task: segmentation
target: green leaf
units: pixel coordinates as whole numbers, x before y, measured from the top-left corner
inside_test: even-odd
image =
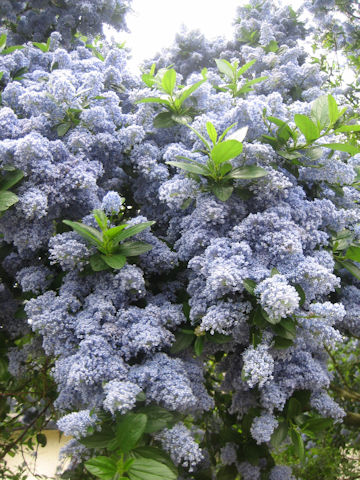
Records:
[[[0,212],[6,211],[7,210],[19,200],[17,195],[9,191],[0,191]]]
[[[128,224],[124,224],[122,225],[121,225],[114,227],[111,228],[105,232],[104,233],[104,237],[105,237],[110,240],[112,240],[122,231],[123,231]]]
[[[248,62],[241,67],[237,70],[237,78],[238,78],[246,72],[250,67],[256,63],[256,60],[250,60],[252,61]]]
[[[149,251],[154,247],[150,244],[145,242],[139,241],[127,241],[129,242],[122,243],[117,249],[117,253],[118,253],[127,257],[132,256],[137,256],[145,253]]]
[[[325,430],[327,430],[332,427],[333,423],[333,420],[329,418],[309,418],[302,427],[302,429],[306,434],[311,433],[316,434]]]
[[[6,45],[7,39],[7,33],[6,35],[5,33],[0,36],[0,51],[1,53],[4,49]]]
[[[108,219],[104,211],[97,209],[92,212],[97,223],[103,232],[107,230],[108,226]]]
[[[165,73],[162,78],[162,80],[161,85],[163,90],[171,96],[173,92],[176,84],[176,72],[174,69],[170,69],[165,72]]]
[[[244,279],[243,282],[244,288],[252,295],[254,295],[254,291],[257,285],[257,283],[251,279],[247,278],[248,279]]]
[[[126,263],[126,258],[124,255],[118,254],[114,254],[112,255],[101,255],[102,260],[109,266],[112,268],[117,269],[121,269]]]
[[[339,113],[338,108],[336,101],[333,96],[329,94],[328,97],[328,109],[330,124],[335,124],[339,117]]]
[[[46,43],[32,42],[33,45],[38,48],[43,52],[45,53],[49,51],[49,49],[50,43]]]
[[[97,432],[90,436],[86,437],[80,439],[79,442],[88,448],[106,448],[110,441],[114,439],[114,433],[110,431],[111,432]]]
[[[357,148],[350,144],[332,143],[328,143],[330,144],[321,144],[322,147],[325,147],[333,150],[346,152],[350,154],[352,156],[358,153],[360,153],[360,149]]]
[[[221,467],[219,471],[217,472],[216,476],[216,480],[233,480],[237,478],[238,476],[238,472],[235,466],[236,465],[226,465],[228,466]]]
[[[304,460],[305,453],[304,444],[301,436],[299,432],[294,429],[290,429],[290,435],[294,448],[295,456],[296,454],[301,462]]]
[[[351,132],[355,132],[360,131],[360,125],[344,125],[334,130],[334,133]]]
[[[175,126],[176,124],[172,117],[172,112],[161,112],[154,118],[153,123],[154,127],[157,128],[166,128]]]
[[[241,154],[243,148],[243,144],[236,140],[226,140],[222,142],[215,145],[211,151],[211,157],[215,164],[218,165],[236,157]]]
[[[118,422],[116,428],[116,435],[114,440],[109,443],[108,448],[110,450],[114,450],[119,449],[122,453],[126,453],[132,450],[136,445],[142,436],[145,430],[147,421],[147,416],[142,413],[128,413],[122,416]]]
[[[96,272],[99,271],[107,270],[109,267],[102,259],[100,254],[94,254],[89,259],[92,270]]]
[[[164,408],[157,405],[151,405],[144,407],[137,410],[138,413],[144,413],[147,417],[147,421],[144,433],[153,433],[160,430],[173,426],[176,421],[175,416],[170,412]]]
[[[57,131],[57,135],[60,137],[64,136],[72,126],[72,123],[70,122],[66,122],[59,125],[58,124]]]
[[[236,80],[235,70],[236,72],[236,70],[227,60],[223,59],[215,59],[215,61],[219,71],[229,78],[231,80]]]
[[[200,357],[203,351],[205,338],[204,336],[200,336],[196,338],[194,345],[194,349],[196,356]]]
[[[353,260],[357,262],[360,262],[360,247],[354,246],[350,246],[347,250],[345,255],[345,259],[348,259]]]
[[[293,341],[289,339],[284,338],[279,336],[275,336],[274,339],[274,347],[278,349],[286,349],[293,345]]]
[[[180,95],[175,101],[175,102],[178,101],[180,107],[184,101],[206,81],[206,78],[203,78],[205,79],[199,81],[192,85],[188,88],[181,90],[181,94]]]
[[[311,112],[311,117],[318,126],[320,133],[322,129],[328,126],[330,122],[329,113],[329,108],[328,95],[322,95],[317,99],[313,102]]]
[[[131,480],[176,480],[178,476],[176,473],[165,464],[150,458],[136,458],[134,462],[131,466],[127,473],[130,479]]]
[[[217,134],[216,130],[214,126],[211,122],[207,122],[206,125],[207,132],[210,139],[213,143],[215,145],[217,141]]]
[[[340,265],[346,269],[354,276],[358,279],[360,280],[360,268],[358,267],[350,261],[346,260],[347,261],[338,261]]]
[[[68,220],[63,220],[63,223],[69,226],[80,235],[87,240],[93,244],[97,246],[101,246],[103,241],[103,239],[102,235],[99,231],[92,227],[81,223]]]
[[[228,186],[220,184],[214,184],[211,188],[211,192],[220,200],[224,202],[228,200],[232,194],[234,189],[232,186]]]
[[[249,166],[238,167],[233,169],[227,174],[226,178],[241,179],[251,179],[263,177],[269,174],[268,173],[264,168],[253,165],[247,165]]]
[[[38,443],[39,444],[43,447],[45,447],[47,443],[47,438],[44,434],[40,433],[36,435],[36,439]]]
[[[236,123],[233,124],[226,128],[219,138],[218,141],[219,142],[221,142],[228,132],[238,124]]]
[[[169,161],[165,163],[178,168],[179,168],[186,171],[200,175],[208,176],[210,173],[207,167],[205,166],[201,167],[201,166],[190,163],[171,161]]]
[[[24,172],[21,170],[17,169],[10,172],[7,172],[4,176],[0,177],[0,190],[7,190],[9,189],[16,184],[24,177]]]
[[[130,453],[136,458],[149,458],[163,464],[167,465],[174,473],[174,474],[178,475],[177,469],[168,455],[160,449],[155,447],[149,446],[145,446],[141,447],[137,447]]]
[[[170,353],[175,354],[180,352],[184,350],[190,346],[193,342],[195,338],[195,335],[184,334],[183,332],[179,331],[175,333],[175,341],[170,350]]]
[[[286,438],[288,434],[288,425],[286,421],[281,421],[278,426],[273,433],[270,440],[271,444],[274,448],[278,448],[283,442]]]
[[[302,306],[303,306],[306,300],[306,296],[304,291],[300,285],[298,284],[297,283],[294,287],[299,295],[300,299],[299,305]]]
[[[213,343],[219,344],[223,344],[227,343],[232,340],[232,336],[230,335],[221,334],[217,332],[215,332],[212,334],[208,332],[207,331],[206,338],[206,339]]]
[[[228,138],[227,136],[227,140],[236,140],[240,142],[242,142],[246,136],[248,130],[248,126],[245,126],[241,128],[232,133]]]
[[[25,48],[25,46],[21,45],[14,45],[16,46],[11,46],[1,51],[2,56],[3,55],[6,55],[12,53],[17,50],[20,50]]]
[[[304,115],[300,114],[295,114],[294,119],[294,121],[296,125],[303,134],[304,135],[307,142],[307,143],[311,143],[315,140],[319,138],[320,134],[320,132],[317,126],[310,118]]]
[[[165,99],[158,97],[146,97],[139,100],[135,101],[135,104],[144,103],[152,103],[163,104],[169,106],[171,105],[169,101],[166,99]]]
[[[112,480],[117,471],[117,467],[116,463],[113,459],[103,456],[99,456],[91,459],[85,462],[85,467],[90,473],[103,480]]]
[[[302,407],[300,403],[297,399],[293,398],[290,398],[287,408],[287,419],[289,419],[289,420],[301,414],[302,412]]]
[[[116,244],[128,238],[136,235],[140,233],[151,226],[157,222],[154,221],[147,221],[149,222],[145,222],[134,225],[122,230],[122,231],[113,236],[112,241]]]

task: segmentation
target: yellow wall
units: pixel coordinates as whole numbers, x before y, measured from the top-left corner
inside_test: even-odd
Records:
[[[59,432],[55,430],[47,430],[42,432],[47,436],[47,443],[45,447],[39,446],[37,458],[35,458],[30,454],[25,455],[26,462],[29,466],[31,471],[37,474],[45,475],[50,477],[55,475],[56,469],[60,462],[58,460],[60,448],[64,446],[70,438],[63,435],[61,437]],[[23,458],[21,452],[14,457],[7,456],[6,459],[9,467],[23,464]],[[29,472],[27,480],[39,480]]]

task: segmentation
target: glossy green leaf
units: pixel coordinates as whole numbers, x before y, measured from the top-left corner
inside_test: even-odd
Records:
[[[144,446],[142,447],[138,447],[132,450],[131,454],[136,458],[148,458],[164,464],[168,466],[174,473],[174,474],[178,475],[177,469],[168,455],[159,448],[151,446]]]
[[[273,433],[270,440],[271,444],[274,448],[278,448],[283,442],[287,437],[288,433],[288,425],[286,421],[282,421],[281,423],[280,421],[278,426]]]
[[[295,398],[290,398],[290,399],[287,406],[287,418],[290,419],[291,419],[301,414],[302,412],[302,407],[299,401]]]
[[[211,192],[220,200],[224,202],[228,200],[232,194],[234,189],[232,186],[228,186],[220,184],[214,184],[211,188]]]
[[[215,145],[211,151],[211,157],[215,164],[218,165],[236,157],[241,154],[243,148],[243,144],[236,140],[226,140],[222,142]]]
[[[358,279],[360,280],[360,268],[358,267],[350,261],[348,260],[344,260],[346,261],[339,261],[340,265],[346,269],[354,276]]]
[[[221,467],[219,471],[217,472],[216,476],[216,480],[233,480],[237,478],[238,476],[238,472],[235,466],[236,465],[226,465],[228,466]]]
[[[218,141],[219,142],[221,142],[228,132],[232,129],[238,124],[236,123],[233,124],[226,128],[219,138]]]
[[[80,235],[84,238],[89,241],[93,244],[97,246],[102,244],[103,239],[102,235],[99,231],[92,227],[81,223],[68,220],[63,220],[63,223],[69,226]]]
[[[107,432],[97,432],[90,436],[86,437],[80,439],[79,442],[88,448],[106,448],[110,441],[114,439],[115,434],[111,431]]]
[[[269,173],[264,168],[253,165],[247,165],[249,166],[238,167],[233,169],[227,176],[227,178],[238,179],[250,179],[259,178],[267,175]]]
[[[353,156],[360,152],[360,149],[350,144],[332,143],[328,143],[330,144],[323,144],[320,146],[324,147],[337,151],[347,152],[348,153]]]
[[[250,67],[256,63],[256,60],[250,60],[252,61],[248,62],[241,67],[237,70],[237,77],[238,77],[244,74]]]
[[[200,336],[196,338],[194,345],[194,349],[196,356],[201,356],[201,355],[203,351],[205,338],[204,336]]]
[[[226,335],[215,332],[212,334],[209,332],[207,332],[206,337],[206,339],[213,343],[219,344],[223,344],[227,343],[232,340],[232,336],[230,335]]]
[[[113,459],[103,456],[99,456],[91,459],[85,462],[85,467],[90,473],[103,480],[112,480],[117,471],[117,467],[116,463]]]
[[[290,436],[293,444],[295,455],[297,455],[301,463],[304,459],[305,453],[304,444],[301,436],[299,432],[294,429],[290,429]]]
[[[105,237],[110,240],[112,240],[129,225],[127,224],[123,224],[118,226],[110,228],[110,229],[103,233],[104,237],[105,239]]]
[[[157,128],[167,128],[175,126],[176,124],[172,117],[172,112],[161,112],[154,118],[153,123],[154,127]]]
[[[332,427],[333,423],[333,420],[329,418],[311,418],[306,421],[302,427],[302,429],[306,434],[311,433],[316,434]]]
[[[89,260],[90,261],[90,265],[93,271],[101,271],[109,269],[109,267],[102,259],[100,254],[95,254],[91,256]]]
[[[292,346],[293,345],[293,341],[289,339],[284,338],[279,336],[275,336],[274,339],[274,347],[278,349],[286,349]]]
[[[222,164],[221,163],[220,170],[220,175],[223,177],[229,173],[232,169],[232,165],[230,163],[226,162]]]
[[[38,443],[39,444],[43,447],[45,447],[47,443],[47,439],[46,435],[42,434],[43,433],[39,433],[36,435],[36,439]]]
[[[190,346],[193,342],[195,339],[195,335],[189,335],[182,332],[176,332],[175,337],[175,341],[170,350],[171,353],[174,354],[178,353],[184,350]]]
[[[147,421],[144,433],[153,433],[160,430],[173,426],[176,421],[174,414],[163,408],[157,405],[148,405],[137,410],[138,413],[144,413],[147,417]]]
[[[8,191],[0,191],[0,212],[6,211],[7,210],[13,205],[18,202],[19,199],[17,195],[12,192]]]
[[[245,126],[237,130],[227,137],[227,140],[236,140],[240,142],[242,142],[246,136],[248,130],[248,126]]]
[[[339,116],[339,112],[338,107],[336,101],[332,95],[328,95],[328,109],[330,124],[332,124],[332,125],[338,120]]]
[[[300,114],[295,114],[294,119],[294,121],[296,125],[303,134],[304,135],[307,142],[307,143],[311,143],[315,140],[319,138],[320,134],[320,132],[317,125],[308,117],[304,115]]]
[[[109,266],[112,268],[117,269],[121,269],[126,263],[126,258],[124,255],[120,254],[114,254],[112,255],[101,255],[102,260]]]
[[[355,132],[360,131],[360,125],[344,125],[334,130],[335,133],[351,132]]]
[[[0,51],[1,53],[4,49],[6,45],[7,39],[7,35],[8,34],[4,33],[0,36]]]
[[[59,125],[58,124],[57,131],[57,135],[60,137],[64,136],[72,126],[72,123],[70,122],[66,122]]]
[[[234,68],[227,60],[223,59],[215,59],[216,64],[219,71],[229,78],[231,80],[235,80]]]
[[[129,241],[123,243],[117,248],[116,252],[127,257],[132,256],[137,256],[145,253],[149,251],[154,247],[150,244],[145,242],[139,241]]]
[[[24,173],[22,170],[16,169],[14,170],[6,173],[4,176],[0,177],[0,190],[7,190],[14,186],[16,184],[24,177]]]
[[[174,69],[170,69],[165,72],[165,73],[162,78],[162,80],[161,85],[163,90],[170,95],[172,95],[176,84],[176,72]]]
[[[206,80],[206,78],[204,78],[204,79],[197,82],[189,87],[182,90],[180,95],[179,95],[178,99],[180,106],[181,106],[184,101],[191,96],[191,94],[199,88]]]
[[[134,462],[131,466],[127,473],[130,479],[131,480],[176,480],[178,476],[176,473],[165,464],[150,458],[145,458],[136,458]]]
[[[133,449],[142,436],[145,430],[147,421],[147,416],[142,413],[127,413],[121,417],[117,424],[116,428],[116,432],[115,439],[109,443],[108,448],[110,450],[119,450],[123,453],[127,453]]]
[[[146,97],[139,100],[135,101],[135,104],[144,103],[152,103],[163,104],[169,106],[171,105],[169,101],[166,99],[165,99],[158,97]]]
[[[345,255],[345,259],[348,259],[353,260],[357,262],[360,262],[360,247],[354,246],[350,246],[347,250]]]
[[[328,95],[322,95],[313,102],[311,110],[311,117],[314,122],[318,125],[320,131],[329,125],[330,121],[329,114],[329,108]]]
[[[244,288],[252,295],[254,295],[254,291],[257,285],[257,284],[254,280],[250,279],[246,278],[248,279],[244,279],[243,282]]]
[[[207,132],[210,139],[213,143],[215,145],[217,141],[217,134],[216,130],[214,126],[211,122],[207,122],[206,125]]]
[[[145,222],[134,225],[120,231],[112,237],[112,240],[114,244],[116,244],[140,233],[151,226],[157,222],[154,221],[147,221],[149,222]]]
[[[198,165],[196,165],[192,163],[179,162],[173,161],[170,161],[165,163],[178,168],[179,168],[188,172],[206,176],[210,173],[208,169],[204,166],[202,167]]]
[[[108,219],[104,211],[100,210],[101,209],[97,209],[92,212],[97,223],[101,229],[102,231],[107,230],[108,226]]]

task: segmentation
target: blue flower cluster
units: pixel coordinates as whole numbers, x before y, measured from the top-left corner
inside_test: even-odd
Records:
[[[155,404],[181,415],[197,419],[210,414],[221,394],[230,396],[225,410],[239,423],[254,412],[249,430],[253,443],[268,444],[286,403],[298,390],[310,392],[312,408],[339,421],[345,414],[326,392],[331,380],[324,346],[334,348],[347,331],[359,335],[359,284],[345,276],[347,285],[339,292],[343,276],[332,258],[332,234],[346,228],[356,232],[360,221],[357,190],[353,184],[359,159],[348,161],[343,153],[330,156],[324,148],[312,163],[306,159],[296,175],[261,135],[269,133],[263,117],[268,114],[290,122],[295,114],[308,114],[324,80],[318,66],[312,64],[298,43],[305,30],[290,7],[276,8],[271,1],[239,8],[234,41],[209,42],[198,33],[181,33],[159,61],[158,67],[174,64],[185,87],[200,79],[200,67],[208,67],[208,80],[193,95],[197,111],[191,126],[179,125],[161,129],[153,126],[157,105],[134,102],[155,92],[126,70],[126,51],[103,44],[100,57],[79,41],[67,50],[67,32],[80,27],[91,33],[99,31],[99,23],[111,19],[120,24],[128,2],[100,0],[93,2],[65,2],[64,12],[39,0],[40,17],[24,16],[13,39],[31,36],[42,14],[46,30],[55,25],[65,40],[53,33],[48,52],[29,44],[0,58],[3,88],[0,116],[0,168],[14,167],[24,172],[24,179],[15,188],[19,201],[0,217],[1,243],[10,250],[1,264],[13,283],[2,291],[4,326],[15,339],[24,324],[10,323],[18,306],[17,291],[23,291],[27,325],[41,336],[45,353],[55,359],[52,374],[59,388],[55,406],[61,416],[58,427],[78,439],[96,430],[100,417],[89,412],[125,413],[136,408],[138,393],[144,392],[147,404]],[[195,130],[206,139],[208,121],[221,133],[229,126],[248,127],[241,155],[231,160],[231,168],[262,167],[268,174],[260,179],[235,178],[234,192],[226,202],[219,200],[200,179],[166,163],[184,155],[202,165],[207,161]],[[64,226],[63,219],[79,221],[91,228],[98,228],[90,211],[102,208],[112,228],[123,214],[129,229],[149,220],[156,222],[153,228],[136,233],[132,245],[147,242],[153,249],[131,258],[121,270],[91,271],[90,262],[98,247]],[[153,436],[179,466],[191,472],[208,457],[182,422]],[[213,58],[254,62],[245,77],[266,76],[249,94],[236,97],[215,88],[223,82]],[[233,439],[220,445],[222,463],[237,469],[243,479],[259,480],[267,461],[254,465],[239,456]],[[5,2],[0,13],[13,23],[28,2]],[[271,480],[293,479],[289,468],[280,465],[269,472]],[[208,389],[208,355],[220,380],[215,390]],[[279,348],[278,331],[290,322],[291,342]],[[9,353],[13,372],[19,371],[20,358],[15,350]],[[179,331],[190,338],[183,349],[176,350]],[[25,67],[22,79],[14,81],[13,72]],[[336,194],[338,186],[344,187],[344,196]],[[219,432],[222,419],[213,418]]]

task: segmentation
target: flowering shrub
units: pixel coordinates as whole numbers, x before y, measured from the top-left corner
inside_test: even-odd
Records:
[[[360,279],[359,200],[360,149],[357,142],[358,118],[340,91],[321,89],[326,76],[297,42],[305,36],[304,26],[290,6],[278,8],[270,1],[239,8],[234,41],[210,43],[194,34],[178,38],[178,45],[164,53],[163,61],[138,78],[126,70],[126,51],[104,43],[94,50],[80,34],[70,48],[76,28],[87,34],[99,33],[101,24],[125,8],[125,2],[64,2],[59,7],[45,0],[29,11],[25,2],[4,3],[2,16],[9,31],[2,42],[39,41],[8,50],[0,58],[2,105],[0,112],[0,211],[2,283],[1,382],[17,382],[29,367],[37,369],[51,385],[43,406],[36,395],[35,419],[51,413],[61,431],[74,437],[62,452],[73,460],[62,478],[143,479],[294,479],[290,467],[275,464],[279,447],[302,462],[305,454],[304,440],[351,416],[328,395],[333,376],[328,367],[328,352],[335,351],[349,334],[358,335],[358,283]],[[47,20],[37,39],[32,32],[44,16]],[[7,441],[3,452],[10,452],[17,442]],[[0,403],[2,414],[6,419],[8,403]],[[34,426],[24,415],[23,424]],[[67,26],[70,13],[75,23]]]

